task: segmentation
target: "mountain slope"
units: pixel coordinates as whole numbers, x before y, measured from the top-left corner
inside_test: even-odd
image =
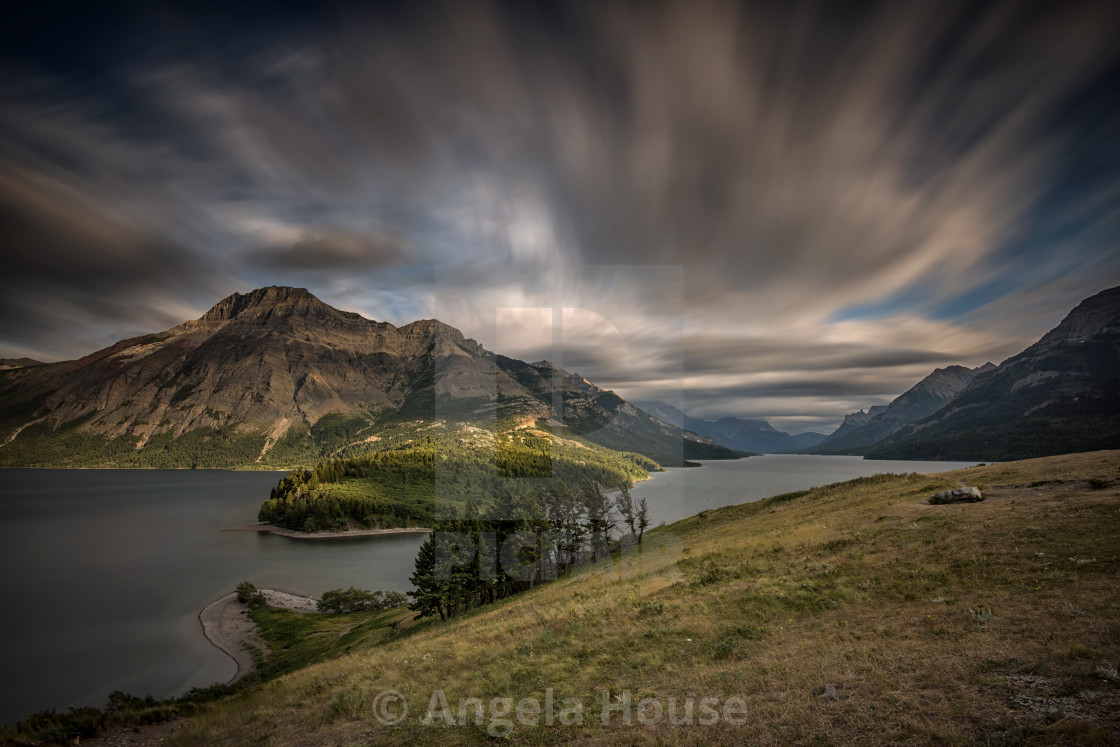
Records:
[[[289,466],[371,446],[388,431],[396,433],[467,423],[489,428],[554,420],[551,396],[516,379],[518,368],[442,322],[426,319],[398,327],[332,308],[303,289],[272,286],[225,298],[202,316],[161,333],[125,340],[76,361],[0,371],[0,464],[8,466]],[[564,386],[564,415],[574,414],[573,424],[598,423],[582,431],[589,440],[619,449],[631,434],[640,434],[638,450],[668,464],[681,464],[684,436],[680,429],[663,428],[642,412],[614,402],[601,390]],[[721,448],[714,458],[736,456]]]
[[[11,359],[0,359],[0,370],[28,367],[42,365],[42,362],[31,358],[23,357],[25,358]]]
[[[797,451],[815,445],[825,438],[824,434],[808,433],[793,435],[774,429],[766,420],[728,417],[713,421],[700,420],[687,415],[677,408],[660,401],[635,403],[642,409],[659,419],[672,424],[679,425],[727,447],[746,452],[780,453]]]
[[[740,456],[707,437],[653,417],[611,391],[605,390],[586,379],[570,373],[547,360],[528,364],[503,356],[498,356],[498,365],[541,401],[550,402],[557,383],[562,394],[564,431],[616,450],[635,451],[651,457],[663,464],[680,464],[683,459],[732,459]]]
[[[829,440],[838,438],[862,427],[887,409],[887,405],[877,405],[869,408],[866,412],[861,409],[856,412],[846,414],[841,424],[833,433],[829,434],[823,443],[825,443]]]
[[[961,393],[932,415],[900,429],[867,451],[867,457],[1007,460],[1120,446],[1120,287],[1101,292],[1079,304],[1061,323],[1030,347],[974,380]]]
[[[862,424],[846,423],[851,427],[838,429],[831,437],[807,451],[817,454],[860,454],[903,426],[929,416],[966,388],[978,374],[993,370],[995,366],[989,363],[975,369],[958,366],[937,369],[884,408],[873,407]]]

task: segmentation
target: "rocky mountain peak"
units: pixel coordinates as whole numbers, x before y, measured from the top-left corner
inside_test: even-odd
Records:
[[[886,411],[887,405],[876,405],[871,407],[866,411],[862,409],[855,412],[846,414],[844,417],[843,424],[854,426],[859,426],[864,424],[876,416]]]
[[[330,308],[305,289],[283,286],[271,286],[244,293],[235,293],[218,302],[198,320],[205,324],[220,324],[246,315],[257,316],[280,309],[284,309],[290,312],[300,311],[305,312],[320,308],[326,310]]]
[[[1033,366],[1039,360],[1061,351],[1079,347],[1090,340],[1100,339],[1104,336],[1120,336],[1120,286],[1101,292],[1084,300],[1067,315],[1058,326],[1046,333],[1039,341],[1000,364],[999,369],[1013,369],[1017,371]]]
[[[429,318],[399,327],[330,307],[302,288],[272,286],[226,297],[202,316],[162,332],[124,340],[81,359],[0,378],[0,421],[24,434],[21,441],[0,433],[0,464],[38,463],[39,444],[83,432],[81,438],[107,445],[109,464],[159,466],[290,464],[310,453],[329,458],[350,447],[360,450],[379,439],[379,427],[443,427],[446,418],[491,426],[500,406],[502,414],[530,423],[550,416],[551,369],[563,373],[564,424],[599,445],[639,452],[674,465],[684,458],[734,458],[733,452],[657,421],[584,378],[548,364],[534,376],[526,363],[495,355],[444,322]],[[82,421],[59,436],[49,425],[70,424]],[[79,465],[89,458],[85,451],[73,459]],[[32,431],[25,426],[43,422],[49,424]]]
[[[412,322],[398,329],[407,336],[417,338],[426,338],[448,336],[457,340],[465,339],[463,334],[457,329],[436,319],[425,319]]]
[[[925,394],[940,397],[947,400],[962,391],[971,381],[975,374],[974,370],[958,365],[953,365],[942,368],[938,368],[912,388],[907,394]]]
[[[1120,332],[1120,286],[1101,292],[1084,300],[1068,314],[1058,326],[1043,336],[1037,345],[1046,346],[1063,342],[1080,342],[1103,332]]]

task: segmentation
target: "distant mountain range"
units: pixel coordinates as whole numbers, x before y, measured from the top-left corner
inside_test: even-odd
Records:
[[[712,422],[690,417],[674,406],[661,401],[635,402],[639,407],[659,419],[706,437],[724,446],[744,452],[765,453],[790,453],[810,448],[825,439],[825,435],[812,432],[794,435],[775,430],[766,420],[726,417]]]
[[[664,402],[642,402],[637,405],[659,419],[679,425],[726,446],[743,451],[857,455],[885,459],[972,460],[1001,461],[1091,450],[1120,448],[1120,288],[1112,288],[1085,300],[1040,341],[997,366],[989,362],[973,370],[959,365],[937,369],[887,405],[878,405],[846,415],[842,424],[827,437],[812,433],[793,436],[774,430],[766,421],[729,418],[709,422],[692,418]]]
[[[225,298],[202,316],[161,333],[126,340],[75,361],[47,364],[26,358],[0,360],[0,466],[289,466],[360,453],[391,437],[409,442],[429,429],[463,434],[520,430],[553,438],[573,438],[617,451],[632,451],[671,466],[690,459],[737,458],[738,452],[851,454],[902,459],[1005,460],[1120,446],[1120,287],[1087,298],[1037,343],[1000,364],[970,369],[957,365],[936,370],[888,405],[850,414],[833,434],[788,435],[760,420],[731,418],[705,422],[657,400],[636,405],[546,361],[528,363],[492,353],[441,321],[424,320],[398,327],[332,308],[302,289],[275,286]]]
[[[610,449],[639,452],[667,466],[692,458],[734,458],[738,455],[707,438],[655,419],[614,394],[544,361],[531,364],[494,354],[441,321],[424,320],[398,327],[332,308],[303,289],[273,286],[226,297],[202,316],[160,333],[129,339],[75,361],[8,368],[0,372],[0,466],[291,466],[371,448],[388,432],[422,435],[425,429],[528,429],[545,434],[581,438]],[[553,388],[562,390],[562,412],[554,411]]]

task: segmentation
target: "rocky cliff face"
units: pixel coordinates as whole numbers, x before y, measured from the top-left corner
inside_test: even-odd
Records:
[[[820,446],[862,427],[879,414],[887,409],[886,405],[871,406],[867,411],[861,409],[853,413],[846,414],[840,426],[817,446]]]
[[[493,424],[509,415],[531,423],[551,415],[551,398],[517,377],[517,366],[499,365],[499,358],[442,321],[423,320],[399,327],[329,307],[304,289],[273,286],[227,297],[200,317],[158,334],[125,340],[77,361],[5,372],[0,381],[0,463],[8,451],[17,464],[26,461],[30,438],[46,439],[75,431],[127,443],[139,452],[158,441],[162,448],[190,433],[235,440],[241,434],[259,438],[259,460],[289,432],[306,432],[331,415],[335,422],[349,420],[371,434],[388,418],[417,418],[430,423],[441,417]],[[565,416],[601,421],[600,429],[619,429],[629,415],[622,407],[618,416],[597,403],[607,394],[587,381],[578,385],[565,386]],[[314,457],[312,444],[299,447]],[[230,463],[244,463],[242,453]]]

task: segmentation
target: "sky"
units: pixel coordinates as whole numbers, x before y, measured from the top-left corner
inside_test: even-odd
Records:
[[[396,324],[437,317],[497,352],[526,360],[553,359],[632,400],[664,399],[698,417],[759,417],[788,432],[832,431],[846,412],[888,402],[938,366],[996,364],[1038,339],[1082,299],[1120,283],[1120,9],[1116,2],[516,2],[300,3],[112,2],[68,4],[45,0],[9,10],[0,39],[0,357],[74,359],[126,337],[170,328],[232,294],[271,284],[302,286],[333,306]]]

